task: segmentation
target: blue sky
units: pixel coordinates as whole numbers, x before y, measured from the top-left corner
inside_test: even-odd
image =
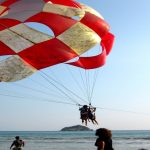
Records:
[[[149,118],[150,112],[149,108],[150,104],[150,59],[149,60],[150,52],[150,12],[149,8],[150,4],[149,0],[138,1],[134,0],[129,0],[123,1],[117,0],[113,1],[105,0],[80,0],[80,2],[92,7],[101,13],[105,19],[111,26],[111,31],[116,37],[113,49],[107,59],[107,63],[104,67],[100,68],[93,95],[92,104],[98,108],[96,113],[99,126],[95,126],[89,123],[89,127],[95,129],[99,127],[106,127],[114,130],[119,129],[150,129],[150,122]],[[56,100],[52,94],[46,95],[53,89],[49,89],[50,87],[39,74],[35,74],[30,78],[14,83],[0,83],[0,94],[20,96],[20,98],[4,96],[0,95],[0,130],[58,130],[66,126],[81,124],[78,107],[74,105],[61,104],[48,102],[44,100],[54,99]],[[69,89],[76,91],[78,95],[82,95],[83,93],[73,82],[64,68],[58,67],[50,68],[56,70],[56,76],[62,80]],[[42,71],[48,73],[49,73],[49,68]],[[64,101],[62,98],[58,98],[59,101]],[[66,102],[72,103],[71,101],[65,99]],[[79,78],[74,72],[75,78]],[[44,87],[39,85],[44,84]],[[60,95],[57,92],[53,94],[56,94]]]

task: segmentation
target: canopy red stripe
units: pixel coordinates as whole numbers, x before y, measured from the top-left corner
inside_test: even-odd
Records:
[[[37,44],[25,50],[20,52],[17,54],[27,62],[37,69],[41,69],[47,67],[64,62],[69,60],[77,56],[77,55],[73,50],[63,43],[56,38],[53,38],[53,39]]]
[[[69,28],[76,23],[77,23],[77,21],[73,19],[66,17],[56,14],[44,12],[40,12],[42,13],[38,13],[37,15],[33,16],[24,22],[38,22],[46,25],[54,32],[55,36],[57,36]]]
[[[69,63],[66,63],[77,67],[80,67],[86,69],[92,69],[100,67],[104,65],[106,60],[106,52],[104,49],[103,52],[100,54],[95,56],[87,57],[79,57],[78,61]]]
[[[114,36],[110,33],[109,32],[110,27],[109,26],[104,20],[97,16],[89,12],[84,11],[86,12],[83,18],[79,21],[72,18],[63,16],[61,15],[48,12],[42,12],[42,9],[44,5],[43,1],[45,2],[45,3],[49,1],[53,3],[76,8],[81,8],[82,10],[82,6],[77,2],[73,0],[43,0],[37,8],[39,8],[37,12],[36,10],[33,14],[25,15],[25,19],[22,20],[23,22],[16,20],[15,15],[14,16],[15,19],[6,19],[7,15],[1,18],[0,21],[0,33],[1,31],[6,29],[12,27],[21,23],[32,22],[37,22],[46,25],[53,31],[56,38],[51,39],[34,45],[25,49],[24,49],[17,54],[18,55],[28,63],[37,69],[40,69],[54,65],[65,62],[72,59],[76,57],[79,57],[78,61],[74,62],[68,64],[72,65],[86,69],[92,69],[100,67],[104,65],[106,60],[106,56],[110,53],[114,40]],[[57,36],[61,34],[72,26],[79,22],[85,25],[97,33],[101,38],[102,53],[98,54],[97,56],[85,57],[80,57],[75,53],[76,52],[64,43],[57,39]],[[0,42],[0,55],[14,55],[16,54],[11,48],[6,45],[1,41]],[[18,1],[23,2],[20,0],[5,0],[7,1],[3,1],[1,5],[7,7],[4,11],[9,8],[9,6]],[[22,1],[24,2],[19,4],[23,4],[27,1]],[[15,9],[16,8],[11,6],[10,8]],[[25,10],[27,9],[25,6]],[[24,11],[22,12],[26,12],[28,11]],[[22,14],[17,18],[19,18]]]
[[[10,48],[6,45],[0,41],[0,56],[5,55],[15,55],[16,53]]]
[[[98,55],[89,57],[79,57],[79,59],[77,61],[69,63],[66,64],[68,64],[79,67],[86,69],[93,69],[101,67],[105,64],[106,60],[106,57],[110,52],[112,48],[114,41],[114,35],[113,35],[110,33],[106,34],[102,39],[101,43],[102,49],[102,53]]]
[[[88,12],[86,12],[84,17],[79,21],[84,24],[93,30],[101,37],[102,37],[106,34],[107,34],[110,28],[108,24],[102,19],[96,16],[95,15]]]
[[[8,7],[12,4],[16,2],[16,1],[20,1],[18,0],[7,0],[0,5],[2,5]]]
[[[12,27],[21,23],[20,21],[12,19],[8,19],[2,18],[4,19],[0,19],[0,31],[4,30],[8,28]]]
[[[80,4],[77,2],[73,0],[44,0],[45,2],[49,2],[49,1],[55,4],[59,4],[67,6],[69,6],[77,8],[82,8]]]

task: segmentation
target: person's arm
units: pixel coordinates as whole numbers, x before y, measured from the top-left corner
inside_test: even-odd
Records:
[[[14,142],[13,142],[10,147],[10,149],[14,146]]]
[[[97,111],[96,110],[96,107],[93,107],[93,112]]]
[[[101,141],[97,142],[97,144],[98,150],[104,150],[105,142],[104,141]]]
[[[25,144],[23,140],[22,143],[23,148]]]

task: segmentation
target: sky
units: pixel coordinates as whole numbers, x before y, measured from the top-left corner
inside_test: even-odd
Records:
[[[137,0],[128,0],[124,1],[116,0],[112,1],[108,0],[77,0],[95,9],[102,14],[104,18],[109,24],[111,28],[110,30],[115,36],[115,41],[111,54],[107,57],[107,61],[105,66],[99,69],[98,75],[94,89],[92,100],[92,105],[97,107],[96,116],[100,125],[96,126],[89,122],[87,127],[94,129],[101,127],[108,128],[112,130],[150,130],[150,108],[149,110],[150,102],[150,58],[149,60],[150,52],[150,8],[149,10],[150,0],[135,1]],[[0,130],[5,131],[10,130],[14,131],[18,130],[29,131],[48,131],[59,130],[66,126],[81,124],[78,105],[65,104],[64,101],[68,103],[73,103],[69,99],[60,97],[57,101],[62,101],[63,103],[56,103],[56,96],[48,93],[54,90],[54,87],[48,84],[42,76],[45,76],[51,69],[58,82],[63,82],[67,88],[76,92],[78,96],[84,95],[84,92],[76,85],[68,74],[70,71],[81,84],[81,76],[79,77],[76,73],[77,69],[69,67],[64,69],[62,65],[42,70],[41,73],[37,73],[26,79],[13,83],[0,83]],[[61,93],[53,91],[58,97]],[[92,76],[89,82],[92,82],[94,77],[91,72]],[[89,90],[83,87],[85,91]],[[97,45],[95,49],[99,48]],[[55,100],[53,102],[48,100]]]

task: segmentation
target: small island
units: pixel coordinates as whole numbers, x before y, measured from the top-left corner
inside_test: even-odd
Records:
[[[87,127],[80,125],[74,125],[76,126],[65,127],[60,130],[62,131],[93,131],[93,130]]]

